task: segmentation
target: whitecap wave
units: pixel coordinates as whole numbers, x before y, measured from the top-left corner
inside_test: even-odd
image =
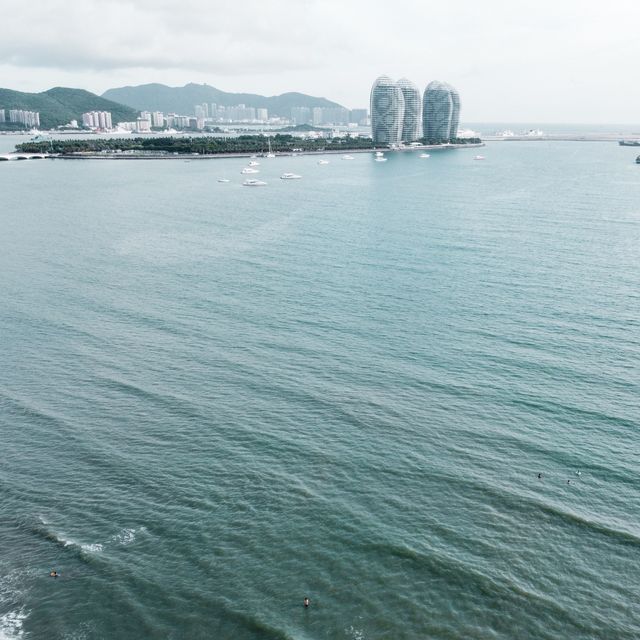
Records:
[[[126,546],[133,543],[136,537],[136,529],[130,528],[124,528],[112,538],[113,541],[121,545]]]
[[[0,616],[0,640],[17,640],[24,637],[23,627],[23,623],[27,616],[23,609],[11,611]]]
[[[351,626],[344,630],[350,639],[351,638],[354,640],[365,640],[364,632],[362,630],[358,629],[353,626]]]

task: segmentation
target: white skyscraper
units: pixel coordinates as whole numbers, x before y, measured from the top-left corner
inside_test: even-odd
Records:
[[[371,101],[370,108],[372,128],[372,137],[375,144],[383,144],[388,145],[401,143],[402,137],[402,130],[405,108],[403,92],[396,82],[386,76],[381,76],[374,82],[371,92]]]

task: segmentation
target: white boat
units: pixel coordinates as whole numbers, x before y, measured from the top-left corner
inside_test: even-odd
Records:
[[[423,153],[418,156],[421,158],[429,158],[431,154]]]
[[[246,167],[241,170],[241,174],[254,174],[259,173],[259,170],[251,167]]]
[[[343,158],[341,159],[346,160],[353,160],[354,158],[353,156],[349,155],[345,155],[341,157]]]
[[[384,153],[380,151],[376,151],[375,154],[376,157],[383,157],[384,155]]]
[[[285,173],[280,176],[281,179],[286,180],[299,179],[303,176],[293,173]]]
[[[254,187],[261,186],[265,186],[268,184],[265,182],[260,180],[254,179],[248,179],[243,182],[243,186],[250,186]]]
[[[326,165],[330,163],[330,162],[331,161],[322,159],[318,161],[318,165]]]
[[[476,155],[474,158],[474,160],[484,160],[485,158],[484,156],[480,155]]]
[[[375,160],[377,162],[386,162],[387,160],[387,158],[380,156],[381,157],[376,157]]]
[[[230,181],[229,179],[221,177],[220,177],[216,180],[220,183],[229,183]]]
[[[252,160],[248,163],[248,167],[259,166],[260,163],[256,161]]]

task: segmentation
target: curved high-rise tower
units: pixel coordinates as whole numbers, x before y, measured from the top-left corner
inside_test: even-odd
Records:
[[[423,101],[423,134],[426,141],[438,143],[443,142],[448,142],[451,136],[451,130],[453,111],[453,102],[451,89],[447,84],[439,81],[432,81],[425,89]]]
[[[450,91],[452,102],[452,112],[450,130],[449,138],[453,139],[458,137],[458,133],[460,116],[460,96],[458,91],[452,85],[447,85]]]
[[[404,112],[401,138],[403,142],[412,142],[417,140],[421,137],[422,101],[420,92],[417,86],[412,82],[405,78],[401,78],[397,83],[403,93],[404,103]]]
[[[386,76],[380,76],[374,83],[371,90],[371,102],[370,107],[373,144],[398,144],[402,138],[402,126],[404,114],[404,101],[403,92],[393,80]]]

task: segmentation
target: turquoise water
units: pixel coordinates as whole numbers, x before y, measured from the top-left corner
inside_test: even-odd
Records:
[[[378,164],[367,153],[319,167],[312,156],[261,160],[262,190],[240,187],[242,161],[39,161],[0,163],[0,638],[338,639],[634,639],[640,637],[640,494],[638,471],[640,448],[640,168],[632,162],[638,152],[609,143],[490,143],[475,162],[477,150],[395,155]],[[301,173],[302,181],[278,180],[284,171]]]

